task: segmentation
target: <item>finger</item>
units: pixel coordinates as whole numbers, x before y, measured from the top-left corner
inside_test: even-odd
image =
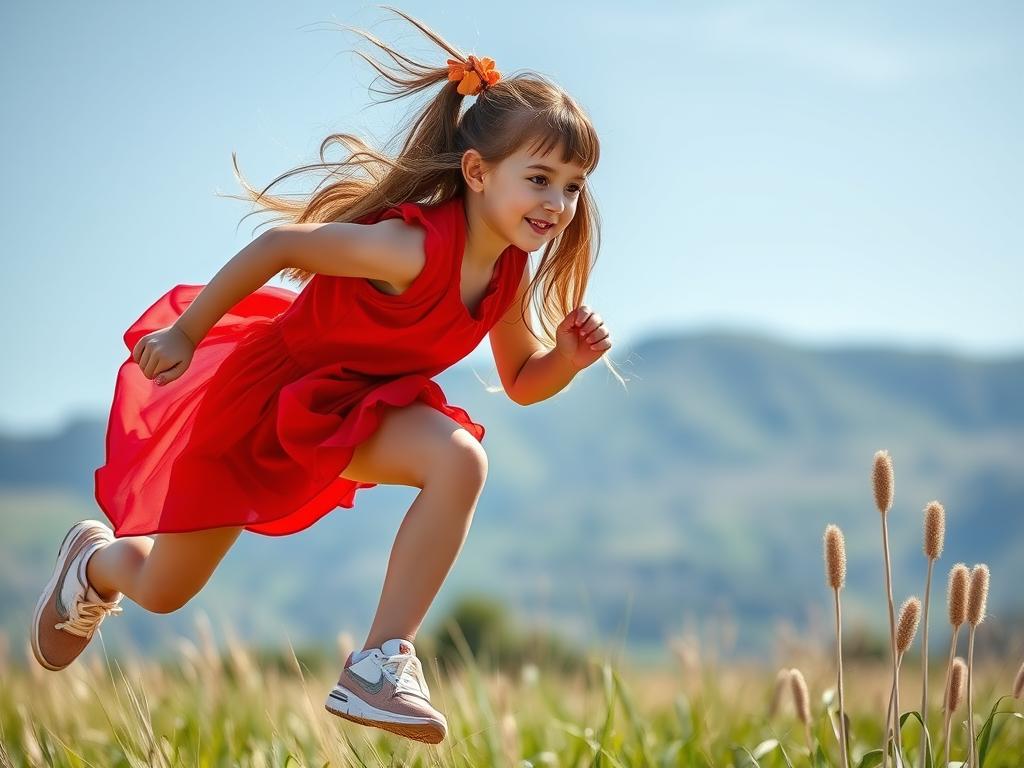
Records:
[[[591,318],[587,325],[586,331],[587,335],[592,335],[603,327],[603,321],[600,320],[599,316],[595,314]]]
[[[144,368],[144,372],[147,378],[153,379],[160,367],[162,362],[160,354],[154,353],[149,358]]]
[[[145,345],[143,349],[138,362],[139,367],[145,372],[146,367],[152,355],[152,347],[149,345]]]
[[[160,372],[155,378],[156,384],[166,384],[179,378],[184,368],[183,361],[181,361],[165,371]]]
[[[608,337],[609,335],[608,329],[602,326],[597,329],[587,336],[587,341],[590,343],[594,343]]]
[[[577,311],[574,323],[577,327],[582,326],[590,315],[592,311],[585,305],[580,305]]]

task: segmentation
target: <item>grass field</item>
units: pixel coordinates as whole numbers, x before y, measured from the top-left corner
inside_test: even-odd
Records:
[[[226,626],[220,651],[207,619],[191,638],[180,638],[178,656],[161,660],[108,657],[100,644],[64,671],[52,673],[26,661],[14,638],[7,638],[0,694],[0,761],[13,766],[444,766],[840,766],[839,747],[829,714],[837,711],[833,657],[804,651],[784,665],[801,669],[810,690],[810,747],[803,723],[796,716],[788,684],[776,688],[777,670],[763,665],[722,663],[693,645],[675,644],[674,664],[657,668],[628,665],[615,651],[590,654],[578,672],[562,672],[537,659],[507,670],[475,657],[463,641],[461,661],[442,671],[437,659],[420,652],[435,705],[447,715],[451,731],[441,745],[425,745],[338,719],[325,711],[322,703],[352,642],[347,632],[338,638],[337,658],[302,654],[287,646],[277,657],[243,647]],[[1009,697],[1015,664],[976,661],[974,692],[976,728],[985,768],[1024,766],[1024,722],[1022,702]],[[850,754],[853,766],[878,766],[890,677],[886,663],[844,664],[846,712],[851,721]],[[951,761],[955,766],[966,758],[966,702],[954,719]],[[918,766],[920,728],[912,715],[903,727],[903,747],[910,765]],[[920,674],[908,660],[901,678],[902,702],[920,701]],[[941,714],[936,703],[928,718],[941,764]],[[940,702],[944,664],[931,669],[930,699]],[[989,715],[998,698],[1001,713]]]

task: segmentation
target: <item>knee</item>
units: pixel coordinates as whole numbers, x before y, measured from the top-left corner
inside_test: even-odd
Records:
[[[170,592],[164,591],[148,594],[143,597],[142,604],[145,609],[151,612],[161,614],[168,614],[176,611],[183,607],[190,601],[194,594],[179,592]]]
[[[433,459],[428,472],[426,482],[436,481],[453,482],[470,491],[477,493],[482,489],[488,472],[488,457],[480,442],[465,430],[458,430],[452,434],[451,438]]]

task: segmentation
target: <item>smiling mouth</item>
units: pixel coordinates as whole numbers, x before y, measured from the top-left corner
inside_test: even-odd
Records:
[[[540,222],[529,218],[525,218],[537,234],[542,234],[548,232],[554,225],[548,222]]]

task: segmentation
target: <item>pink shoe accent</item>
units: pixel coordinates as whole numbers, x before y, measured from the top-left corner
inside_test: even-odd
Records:
[[[414,740],[435,744],[443,740],[447,732],[447,722],[445,716],[431,705],[427,686],[420,662],[411,643],[400,638],[386,641],[380,648],[371,649],[369,654],[357,662],[353,661],[355,653],[350,653],[337,683],[326,698],[325,707],[331,713],[354,722],[383,729]]]

